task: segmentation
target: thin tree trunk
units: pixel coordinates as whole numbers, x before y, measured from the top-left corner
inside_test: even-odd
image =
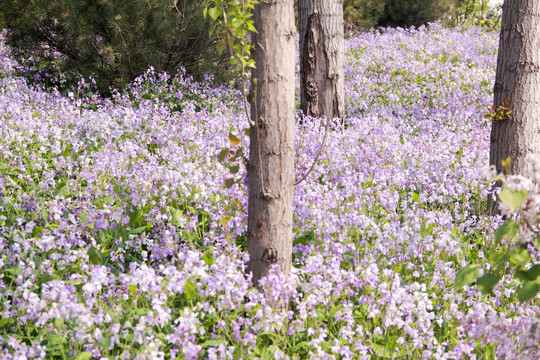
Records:
[[[343,0],[299,0],[299,30],[300,68],[300,105],[305,115],[318,117],[323,116],[328,118],[343,117],[344,111],[344,43]]]
[[[511,157],[510,173],[519,174],[523,172],[524,166],[524,158],[528,153],[540,153],[540,86],[540,0],[504,0],[502,22],[498,55],[496,79],[494,89],[494,108],[498,109],[507,99],[509,109],[512,113],[499,119],[495,119],[492,125],[490,151],[490,164],[496,166],[498,172],[503,171],[501,160]]]
[[[254,11],[254,20],[257,33],[253,35],[253,57],[256,63],[256,68],[252,73],[252,99],[251,114],[256,125],[250,128],[250,156],[248,170],[249,181],[248,230],[247,246],[250,258],[247,270],[253,274],[253,282],[257,287],[260,279],[267,275],[272,264],[278,264],[283,272],[288,274],[291,268],[292,250],[292,199],[294,175],[295,81],[295,29],[293,0],[260,0]]]

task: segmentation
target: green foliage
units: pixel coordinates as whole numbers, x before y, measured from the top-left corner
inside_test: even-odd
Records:
[[[455,22],[462,24],[467,24],[485,27],[488,30],[492,30],[500,26],[502,4],[494,6],[489,5],[489,0],[458,0],[458,15]]]
[[[386,0],[383,14],[379,20],[377,25],[384,26],[399,26],[403,27],[418,26],[444,18],[455,13],[458,7],[459,0]]]
[[[466,285],[468,285],[472,283],[478,278],[480,271],[480,270],[477,266],[470,264],[460,270],[456,276],[455,283],[456,288],[459,289]]]
[[[519,190],[503,187],[499,193],[499,199],[513,215],[517,211],[522,216],[516,220],[508,219],[498,227],[495,233],[495,246],[499,246],[504,238],[511,240],[520,239],[518,245],[510,249],[502,249],[492,253],[489,259],[490,269],[479,279],[480,267],[470,264],[463,268],[456,276],[455,285],[458,290],[465,285],[471,284],[476,281],[477,286],[483,294],[489,294],[507,272],[508,268],[513,269],[513,276],[522,284],[517,291],[518,300],[522,302],[527,301],[535,297],[540,290],[540,264],[536,264],[531,253],[536,253],[540,248],[540,241],[539,236],[531,240],[519,237],[530,236],[520,233],[520,225],[525,229],[529,224],[525,212],[531,209],[520,210],[520,208],[528,199],[528,192],[524,190]]]
[[[373,0],[344,0],[344,19],[346,23],[355,25],[361,28],[368,29],[376,26],[384,11],[384,2]]]
[[[11,44],[24,56],[32,55],[36,62],[46,72],[56,69],[95,77],[100,93],[108,94],[110,87],[121,88],[152,66],[158,72],[167,72],[173,75],[182,65],[190,74],[201,74],[211,69],[222,68],[224,57],[217,54],[214,37],[209,38],[210,24],[202,18],[203,4],[194,0],[178,1],[156,0],[102,0],[91,2],[80,0],[13,0],[0,3],[0,8],[12,33]]]
[[[365,29],[380,26],[402,27],[417,26],[439,20],[453,25],[462,24],[469,24],[486,27],[491,30],[500,25],[500,6],[493,7],[488,5],[488,0],[386,0],[382,1],[370,0],[344,0],[344,16],[345,22]]]

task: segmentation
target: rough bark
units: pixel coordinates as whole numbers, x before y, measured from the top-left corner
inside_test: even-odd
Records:
[[[299,0],[299,30],[300,68],[300,104],[304,114],[317,117],[324,116],[328,118],[343,117],[344,111],[344,43],[343,0]]]
[[[494,89],[494,108],[498,109],[505,100],[509,101],[508,109],[513,112],[508,116],[494,120],[492,125],[490,151],[490,164],[497,167],[498,172],[502,172],[501,160],[511,157],[510,174],[521,174],[524,167],[524,159],[527,153],[540,153],[540,121],[538,117],[540,113],[540,0],[504,0],[502,22],[497,63],[496,79]]]
[[[249,180],[248,231],[247,246],[250,258],[247,270],[253,274],[253,282],[257,287],[260,279],[267,275],[272,264],[278,264],[283,272],[288,274],[291,268],[292,252],[292,199],[294,175],[295,81],[295,29],[293,0],[260,0],[254,11],[254,20],[257,33],[253,35],[253,57],[256,63],[256,68],[252,73],[251,115],[256,125],[250,128],[250,153],[248,171]]]

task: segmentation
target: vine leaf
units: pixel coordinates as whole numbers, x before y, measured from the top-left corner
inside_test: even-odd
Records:
[[[498,196],[502,203],[503,203],[510,208],[511,212],[513,212],[519,208],[527,199],[528,195],[527,191],[523,190],[516,190],[505,188],[503,188],[500,192]]]

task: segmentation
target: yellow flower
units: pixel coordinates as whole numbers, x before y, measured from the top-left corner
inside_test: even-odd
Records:
[[[452,40],[448,40],[448,43],[451,44],[452,44]]]

